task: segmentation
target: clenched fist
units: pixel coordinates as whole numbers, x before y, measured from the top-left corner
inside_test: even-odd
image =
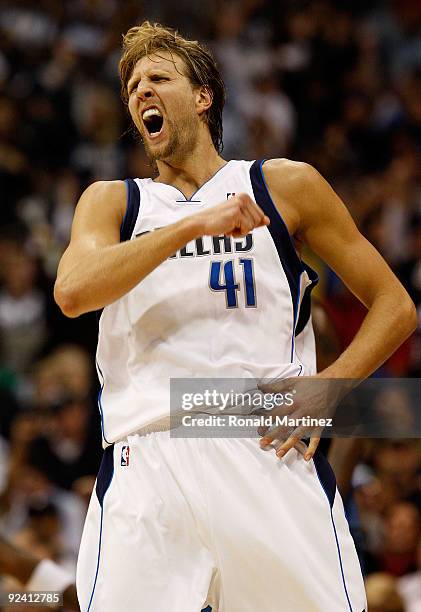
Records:
[[[240,193],[224,202],[206,210],[196,215],[196,220],[199,220],[201,229],[201,235],[217,236],[222,234],[236,238],[243,237],[256,228],[269,225],[270,221],[259,206],[245,193]]]

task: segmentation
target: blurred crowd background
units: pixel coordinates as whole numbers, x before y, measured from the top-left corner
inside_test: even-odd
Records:
[[[96,405],[97,386],[93,359],[97,334],[95,314],[66,321],[53,302],[52,291],[58,261],[67,244],[75,205],[83,189],[94,180],[151,176],[152,170],[139,142],[131,131],[126,110],[119,98],[118,64],[122,32],[146,19],[178,27],[184,35],[205,41],[217,56],[227,87],[228,99],[224,115],[224,157],[244,159],[286,157],[310,162],[327,178],[342,197],[362,232],[380,251],[407,288],[420,311],[421,290],[421,0],[207,0],[199,3],[192,0],[58,0],[1,0],[0,13],[0,532],[16,543],[74,571],[84,515],[101,456],[100,428]],[[376,440],[362,444],[352,483],[363,535],[361,539],[371,612],[421,612],[421,511],[420,448],[419,440]],[[309,255],[322,278],[316,294],[321,319],[329,322],[330,332],[320,344],[321,361],[346,347],[366,313],[334,275]],[[417,331],[375,376],[418,377],[421,370],[421,334]]]

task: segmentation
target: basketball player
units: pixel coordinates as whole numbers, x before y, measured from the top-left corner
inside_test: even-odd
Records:
[[[376,250],[359,234],[343,203],[313,167],[281,158],[265,162],[227,161],[220,156],[224,86],[212,56],[198,43],[186,40],[172,30],[146,22],[126,33],[120,68],[123,96],[150,159],[157,163],[157,178],[94,183],[82,196],[76,210],[69,247],[60,262],[54,298],[69,317],[100,309],[97,367],[101,383],[100,404],[105,452],[84,528],[77,570],[78,597],[83,612],[198,612],[209,603],[216,612],[362,612],[367,608],[360,569],[331,468],[316,450],[317,439],[312,440],[304,456],[295,449],[296,440],[286,439],[276,459],[273,449],[264,452],[256,439],[171,438],[168,428],[170,378],[182,377],[263,379],[316,374],[308,294],[316,279],[297,254],[304,241],[337,273],[369,310],[361,329],[346,351],[317,377],[364,378],[380,366],[416,326],[415,309],[409,297]]]

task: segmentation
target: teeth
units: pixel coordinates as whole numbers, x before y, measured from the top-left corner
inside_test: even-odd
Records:
[[[153,115],[162,116],[160,112],[157,108],[151,108],[144,111],[144,112],[142,116],[143,120],[144,120]]]

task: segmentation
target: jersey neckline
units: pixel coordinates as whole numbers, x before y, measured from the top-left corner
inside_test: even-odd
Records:
[[[190,197],[191,198],[186,198],[185,194],[179,189],[173,185],[164,182],[160,182],[150,179],[153,182],[157,185],[162,185],[167,187],[176,191],[181,195],[183,199],[176,200],[176,202],[181,203],[199,202],[201,201],[192,199],[206,186],[220,173],[228,166],[230,165],[233,160],[229,160],[222,166],[201,185],[198,188]]]

